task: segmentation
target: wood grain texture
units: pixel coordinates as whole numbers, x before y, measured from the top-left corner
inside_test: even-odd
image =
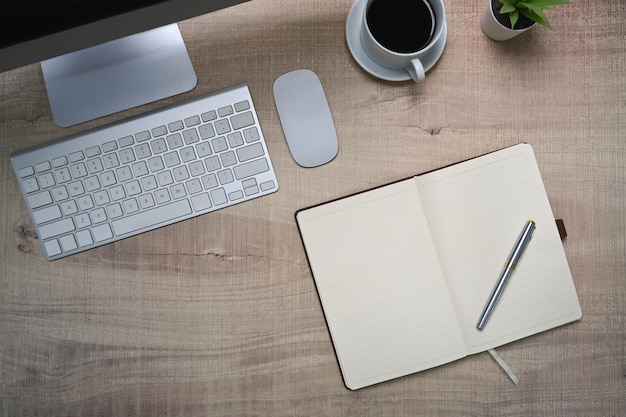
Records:
[[[444,55],[423,84],[383,82],[370,76],[353,61],[345,41],[345,22],[352,0],[258,0],[180,23],[200,80],[193,92],[64,130],[53,125],[39,66],[33,65],[0,74],[0,228],[2,248],[0,263],[0,416],[553,416],[626,416],[626,11],[623,1],[584,0],[553,10],[549,16],[555,32],[536,27],[510,42],[495,43],[484,36],[478,23],[486,1],[446,0],[449,35]],[[522,381],[514,387],[487,353],[353,393],[344,388],[293,216],[299,208],[448,164],[519,142],[529,142],[534,148],[555,216],[564,219],[568,234],[564,243],[583,311],[583,320],[497,349]],[[278,193],[54,262],[44,260],[8,159],[13,151],[241,82],[249,84],[281,186]],[[325,87],[340,141],[340,152],[333,162],[315,169],[299,168],[289,154],[272,97],[272,82],[283,72],[306,67],[317,73]]]

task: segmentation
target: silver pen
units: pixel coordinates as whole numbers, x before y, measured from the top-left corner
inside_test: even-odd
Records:
[[[483,330],[496,305],[502,294],[513,271],[520,259],[532,236],[532,234],[535,228],[535,222],[532,220],[528,220],[525,225],[505,263],[504,268],[486,304],[476,327],[479,330]]]

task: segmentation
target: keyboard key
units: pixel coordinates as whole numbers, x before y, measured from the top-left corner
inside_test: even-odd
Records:
[[[228,202],[224,188],[218,188],[218,189],[210,191],[211,196],[213,201],[215,205],[222,205]]]
[[[168,128],[170,132],[175,132],[183,129],[184,127],[183,121],[179,120],[168,124]]]
[[[230,115],[234,113],[233,111],[233,107],[229,105],[229,106],[222,107],[218,109],[218,115],[221,117],[225,117]]]
[[[78,213],[78,208],[77,204],[74,200],[70,200],[66,202],[65,202],[61,205],[62,209],[63,215],[68,216]]]
[[[170,187],[170,192],[173,199],[178,199],[187,196],[187,193],[184,185],[180,183],[174,185]]]
[[[168,190],[166,189],[160,189],[162,190],[155,191],[154,195],[156,202],[156,203],[160,205],[168,202],[171,201],[171,197]]]
[[[236,150],[239,161],[244,162],[248,161],[255,158],[262,156],[264,153],[263,146],[259,143],[240,148]]]
[[[92,229],[93,237],[96,242],[101,242],[112,238],[113,234],[109,225],[110,224],[104,224],[97,226]]]
[[[216,171],[222,167],[219,159],[217,156],[214,156],[207,158],[204,160],[205,166],[208,172]]]
[[[75,223],[78,229],[83,228],[84,228],[92,225],[91,220],[88,214],[89,213],[81,213],[74,218]]]
[[[230,169],[226,169],[226,170],[219,171],[217,174],[220,184],[223,185],[234,182],[234,178],[231,170]]]
[[[81,211],[88,210],[94,207],[93,199],[92,199],[91,195],[85,195],[83,196],[78,198],[77,201],[79,207]]]
[[[261,186],[260,185],[261,191],[268,191],[274,189],[276,186],[274,182],[275,181],[269,181],[262,183]]]
[[[130,135],[119,139],[118,138],[118,142],[121,148],[127,147],[133,145],[135,142],[133,136]]]
[[[184,120],[186,126],[189,127],[195,126],[201,123],[200,118],[199,116],[195,115],[190,117],[189,117]]]
[[[24,190],[27,194],[37,191],[40,189],[37,180],[33,177],[34,178],[29,178],[23,181],[22,183]]]
[[[65,168],[61,168],[54,173],[57,183],[61,184],[70,181],[72,178],[69,169]]]
[[[36,171],[39,172],[43,172],[47,171],[51,169],[51,164],[47,160],[36,165],[35,166]]]
[[[254,118],[251,112],[246,112],[241,114],[236,115],[230,118],[234,130],[236,130],[253,125],[254,123]]]
[[[60,187],[53,188],[51,193],[55,201],[59,202],[65,200],[70,197],[69,196],[67,189],[65,186],[60,186]]]
[[[209,139],[215,137],[216,135],[213,125],[209,123],[201,126],[199,128],[200,137],[203,139]]]
[[[57,219],[62,217],[61,211],[58,205],[53,205],[55,206],[50,206],[43,209],[39,210],[33,212],[33,216],[35,223],[40,224],[45,223],[49,221]]]
[[[257,141],[261,138],[258,131],[255,126],[250,128],[246,129],[243,131],[244,137],[247,143],[249,143]]]
[[[202,185],[199,179],[192,179],[194,180],[187,181],[185,184],[187,188],[189,194],[196,194],[202,191],[203,190]]]
[[[173,173],[175,181],[183,181],[189,179],[190,177],[187,167],[183,165],[173,169]]]
[[[81,162],[71,166],[70,168],[73,178],[76,179],[86,176],[88,173],[85,165]]]
[[[194,128],[195,129],[190,129],[183,132],[183,136],[184,140],[187,145],[199,142],[200,138],[197,130]]]
[[[211,148],[209,144],[210,143],[202,142],[195,146],[196,150],[196,153],[199,158],[203,158],[211,154],[212,152]]]
[[[231,131],[231,128],[228,119],[220,119],[222,120],[218,120],[214,123],[215,129],[218,135],[226,134],[227,133]]]
[[[267,160],[263,158],[259,159],[236,166],[233,169],[235,173],[235,177],[239,180],[245,178],[264,172],[269,171],[269,166]]]
[[[104,167],[107,169],[118,167],[120,164],[118,156],[114,153],[110,153],[110,154],[105,155],[102,159]]]
[[[147,175],[149,172],[147,164],[143,161],[138,162],[131,165],[132,170],[135,177],[139,177],[145,175]]]
[[[48,173],[41,175],[38,177],[38,181],[41,187],[43,188],[47,188],[56,185],[56,183],[52,174],[53,173]]]
[[[182,162],[186,163],[192,161],[196,159],[196,155],[193,147],[188,147],[180,150],[180,154]]]
[[[94,147],[87,148],[85,151],[85,155],[89,158],[94,157],[101,154],[101,151],[99,146],[92,146]]]
[[[113,221],[112,225],[116,235],[120,236],[167,222],[192,213],[189,202],[186,199],[177,201],[168,205],[160,206],[154,209]]]
[[[98,224],[104,222],[108,219],[105,212],[104,208],[99,208],[95,210],[94,210],[90,213],[91,215],[92,220],[94,224]]]
[[[69,156],[68,156],[71,163],[74,163],[84,159],[84,155],[82,151],[78,151],[76,152],[70,153]]]
[[[68,164],[68,161],[66,157],[65,156],[61,156],[52,160],[52,163],[53,167],[58,168],[62,166],[64,166]]]
[[[104,153],[110,152],[115,150],[118,149],[117,143],[114,141],[111,141],[107,142],[102,145],[102,149]]]
[[[112,219],[118,218],[122,216],[123,214],[122,208],[120,204],[116,203],[111,205],[107,206],[106,210],[109,218]]]
[[[233,133],[232,133],[227,136],[228,142],[231,148],[239,147],[240,146],[244,144],[243,136],[242,136],[241,132],[235,132]]]
[[[201,178],[202,183],[205,190],[208,190],[216,187],[219,185],[216,177],[215,174],[210,174]]]
[[[29,176],[34,175],[35,172],[32,166],[28,166],[18,170],[18,175],[20,178],[24,178]]]
[[[75,230],[74,224],[71,218],[66,218],[56,222],[47,224],[39,227],[39,232],[42,240],[61,235]]]
[[[151,135],[149,131],[146,130],[135,134],[135,138],[136,142],[142,142],[151,139]]]
[[[212,110],[201,114],[201,117],[204,122],[208,122],[216,119],[217,118],[217,114],[216,112]]]
[[[60,237],[59,242],[63,251],[67,252],[75,249],[78,247],[76,243],[76,241],[73,235],[67,235],[67,236]]]
[[[138,197],[139,204],[142,209],[147,209],[153,207],[155,204],[152,194],[148,193],[149,194],[144,194]]]
[[[228,145],[226,140],[223,136],[218,138],[211,141],[211,142],[213,149],[216,153],[222,152],[228,149]]]
[[[244,196],[243,192],[240,190],[236,190],[238,191],[231,192],[228,196],[230,201],[235,201],[243,198]]]
[[[236,111],[239,112],[250,109],[250,104],[247,100],[245,101],[239,102],[234,105]]]
[[[135,153],[138,159],[141,159],[146,158],[152,156],[152,154],[149,146],[146,142],[136,146],[135,149]]]
[[[257,182],[255,178],[252,178],[242,181],[242,186],[247,197],[248,196],[253,195],[259,193],[260,191]]]
[[[28,198],[28,202],[32,209],[35,209],[46,205],[52,203],[52,198],[50,192],[46,190],[46,191],[31,195]]]
[[[43,243],[45,251],[49,257],[55,256],[62,253],[61,248],[58,241],[55,239]]]
[[[97,176],[93,176],[88,178],[87,178],[83,181],[84,187],[86,191],[91,192],[97,190],[101,188],[100,183],[100,182]]]
[[[130,163],[135,161],[136,160],[135,155],[132,148],[126,148],[128,149],[124,149],[119,152],[119,158],[122,163]]]
[[[170,135],[166,137],[166,140],[168,145],[170,149],[176,149],[181,147],[184,146],[184,142],[182,137],[180,133],[175,133],[177,134]]]
[[[113,185],[117,183],[115,176],[112,171],[110,171],[104,173],[100,175],[100,181],[102,186],[104,187],[108,187]]]
[[[234,152],[232,151],[228,151],[220,155],[221,160],[224,167],[229,167],[236,164],[237,163],[237,159]]]
[[[153,136],[155,137],[162,136],[168,133],[167,128],[164,126],[159,126],[157,127],[152,129],[151,131]]]
[[[148,165],[151,172],[157,172],[162,170],[165,169],[165,166],[161,157],[162,156],[155,156],[157,157],[150,158],[148,161]]]
[[[157,174],[157,179],[159,183],[159,185],[163,187],[168,185],[173,184],[174,181],[173,176],[170,171],[162,171]]]
[[[200,211],[205,210],[211,207],[211,202],[209,197],[207,193],[201,193],[203,194],[196,195],[191,198],[191,201],[195,211]]]
[[[101,190],[95,193],[94,194],[94,199],[95,203],[97,206],[101,206],[110,202],[109,195],[108,197],[108,192],[105,190]]]
[[[124,211],[128,214],[133,213],[139,211],[139,207],[136,200],[133,198],[126,200],[122,203]]]
[[[165,165],[169,168],[179,165],[181,162],[179,156],[177,152],[171,152],[169,153],[164,155]]]
[[[104,170],[104,167],[100,158],[95,158],[87,161],[87,167],[88,171],[92,174],[100,172]]]
[[[80,247],[84,247],[90,245],[94,243],[91,234],[89,230],[83,230],[76,233],[76,237],[78,244]]]
[[[143,190],[148,191],[154,190],[154,189],[158,188],[158,185],[156,179],[153,175],[149,175],[151,176],[143,177],[140,182]]]

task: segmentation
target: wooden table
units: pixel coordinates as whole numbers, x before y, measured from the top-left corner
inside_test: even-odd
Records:
[[[548,13],[556,32],[538,27],[505,44],[491,41],[482,33],[479,20],[486,1],[446,0],[449,36],[443,56],[423,84],[383,82],[365,73],[352,58],[345,42],[345,22],[353,0],[257,0],[179,24],[199,76],[198,88],[189,93],[66,130],[53,124],[38,64],[0,74],[0,174],[2,256],[0,262],[0,416],[426,416],[625,416],[626,412],[626,13],[623,1],[581,0]],[[514,386],[487,353],[476,355],[438,368],[354,392],[344,387],[294,219],[294,212],[300,208],[521,142],[528,142],[534,147],[555,217],[564,219],[569,234],[564,243],[583,312],[583,320],[503,347],[498,350],[522,381]],[[11,152],[241,82],[249,84],[281,186],[275,194],[53,262],[45,261],[8,159]],[[273,100],[272,83],[281,73],[307,67],[318,74],[326,90],[340,141],[339,155],[330,163],[315,169],[300,168],[290,157]]]

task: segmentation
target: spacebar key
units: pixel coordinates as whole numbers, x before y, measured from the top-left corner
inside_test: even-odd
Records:
[[[113,229],[118,236],[137,231],[143,229],[153,227],[165,222],[190,214],[192,211],[188,200],[179,200],[179,201],[150,210],[144,211],[140,213],[117,220],[112,222]]]

